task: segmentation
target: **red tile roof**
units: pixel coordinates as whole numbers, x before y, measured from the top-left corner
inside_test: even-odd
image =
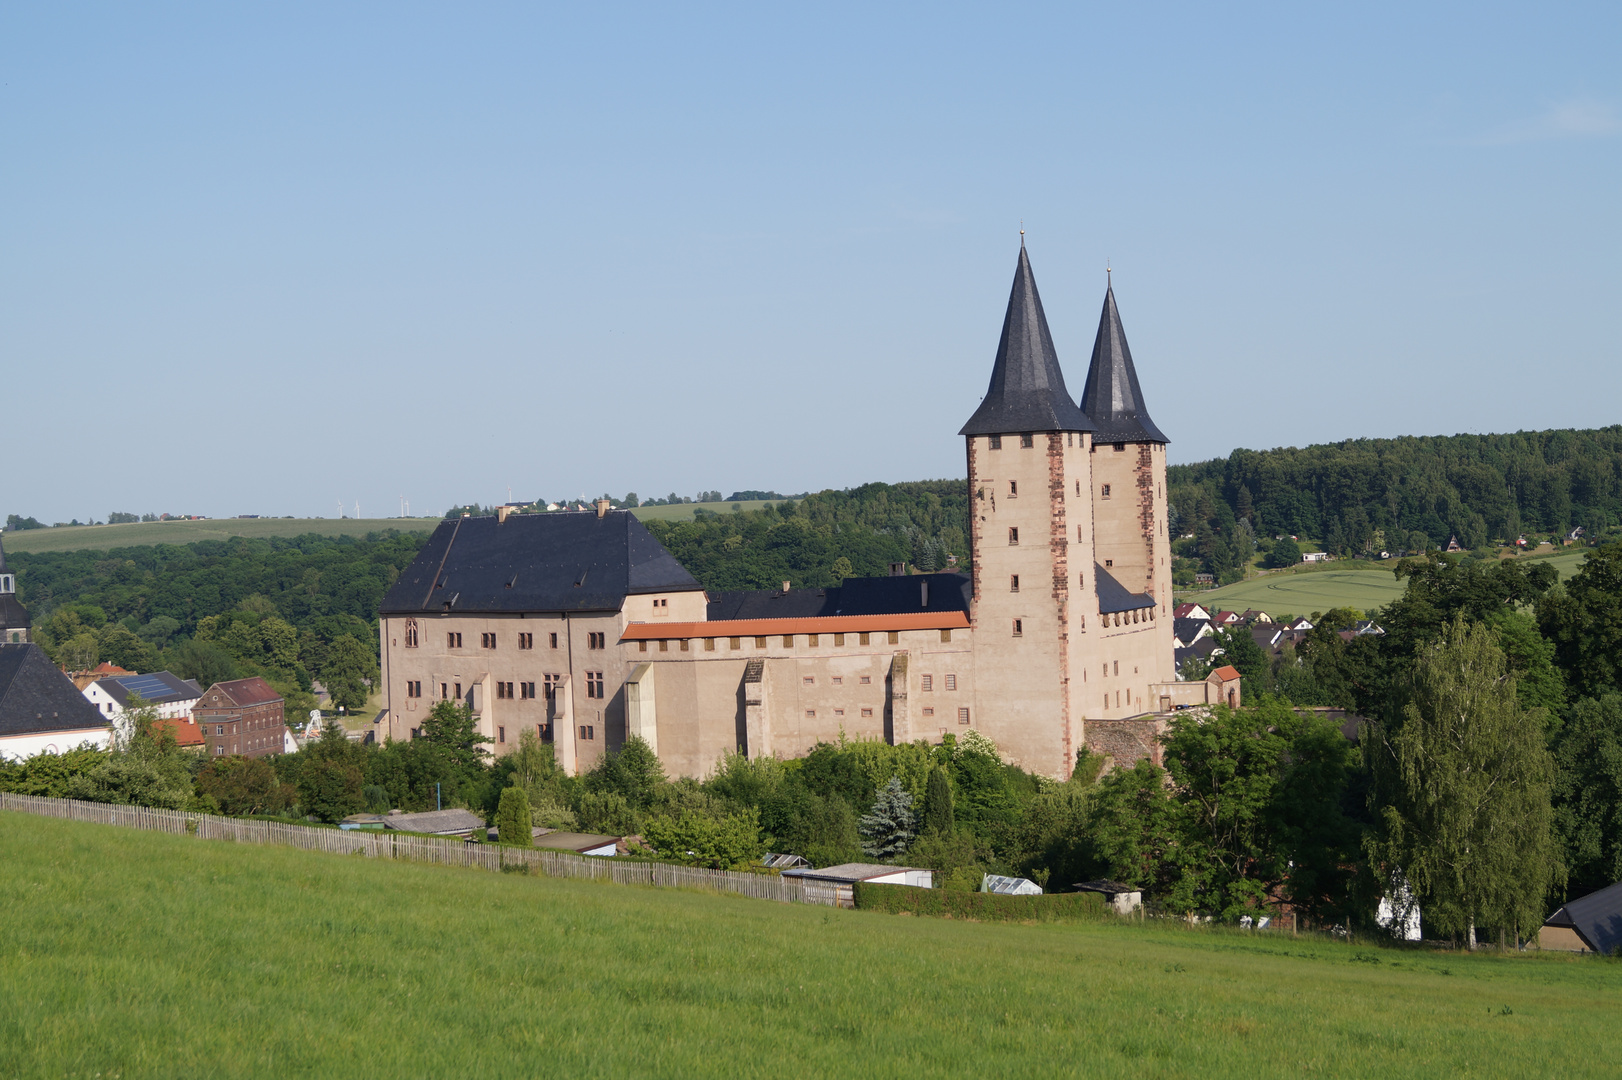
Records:
[[[1235,681],[1241,679],[1241,674],[1236,668],[1230,665],[1227,665],[1214,670],[1211,675],[1223,682]]]
[[[887,615],[833,616],[657,623],[631,623],[622,634],[621,641],[805,634],[969,628],[968,618],[963,611],[946,611]]]
[[[169,728],[174,734],[177,747],[203,746],[205,740],[200,728],[196,723],[180,719],[159,719],[153,723],[154,729]]]
[[[260,677],[246,678],[217,683],[203,694],[205,698],[214,690],[220,690],[236,708],[282,700],[281,696]]]

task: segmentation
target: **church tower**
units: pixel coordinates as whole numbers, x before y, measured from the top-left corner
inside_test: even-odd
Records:
[[[1081,406],[1093,424],[1091,464],[1095,567],[1102,651],[1098,658],[1103,686],[1087,698],[1088,715],[1122,719],[1162,708],[1155,685],[1175,682],[1170,555],[1166,493],[1166,438],[1148,415],[1111,286],[1107,287]],[[1097,712],[1095,700],[1105,707]]]
[[[1094,528],[1090,470],[1093,424],[1068,394],[1023,241],[990,382],[982,403],[959,433],[965,437],[971,506],[970,532],[977,715],[974,724],[1019,765],[1046,775],[1068,777],[1082,739],[1081,717],[1071,702],[1078,638],[1085,633],[1090,594]]]
[[[16,598],[15,575],[7,565],[3,545],[0,543],[0,642],[9,644],[26,643],[30,641],[31,621],[27,611]]]

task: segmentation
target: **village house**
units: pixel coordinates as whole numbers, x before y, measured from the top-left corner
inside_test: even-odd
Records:
[[[21,760],[39,753],[63,753],[85,744],[105,749],[111,741],[111,723],[97,711],[36,644],[28,643],[0,643],[0,759]]]
[[[285,700],[260,677],[218,682],[204,692],[192,711],[206,744],[206,753],[208,757],[226,756],[261,757],[285,752],[287,739],[283,709]]]
[[[969,472],[971,572],[847,579],[838,587],[707,593],[633,516],[601,501],[592,512],[457,518],[443,522],[380,604],[385,707],[376,721],[378,740],[414,738],[435,701],[464,702],[496,755],[510,752],[527,730],[553,745],[564,771],[579,774],[633,736],[647,741],[673,775],[703,776],[725,752],[795,757],[841,737],[905,742],[976,730],[994,741],[1009,760],[1047,776],[1067,776],[1093,725],[1206,702],[1216,691],[1175,677],[1165,474],[1167,440],[1148,416],[1112,290],[1107,288],[1080,406],[1068,394],[1027,255],[1022,247],[987,393],[962,430]]]
[[[132,701],[139,700],[141,707],[151,707],[159,719],[181,721],[191,725],[193,708],[202,695],[202,689],[196,682],[182,679],[167,671],[146,674],[127,673],[102,678],[83,688],[85,698],[112,723],[121,738],[128,738],[126,715]]]

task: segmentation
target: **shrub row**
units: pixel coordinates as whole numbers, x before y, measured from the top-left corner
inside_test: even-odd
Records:
[[[854,902],[858,909],[985,921],[1046,922],[1104,918],[1106,910],[1102,897],[1092,893],[1033,895],[1003,895],[863,882],[857,882],[854,888]]]

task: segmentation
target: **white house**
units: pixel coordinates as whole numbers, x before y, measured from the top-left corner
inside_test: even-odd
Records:
[[[99,680],[84,688],[83,695],[114,728],[122,739],[128,737],[125,713],[132,699],[138,696],[143,706],[155,706],[159,719],[174,719],[191,722],[193,708],[204,692],[196,681],[184,680],[167,671],[148,674],[114,676]]]
[[[1328,561],[1332,558],[1329,552],[1309,552],[1303,553],[1302,558],[1303,563],[1312,563]]]
[[[87,743],[103,749],[109,745],[112,725],[98,714],[65,674],[55,667],[39,646],[30,643],[0,644],[0,758],[22,760],[40,753],[63,753]]]

